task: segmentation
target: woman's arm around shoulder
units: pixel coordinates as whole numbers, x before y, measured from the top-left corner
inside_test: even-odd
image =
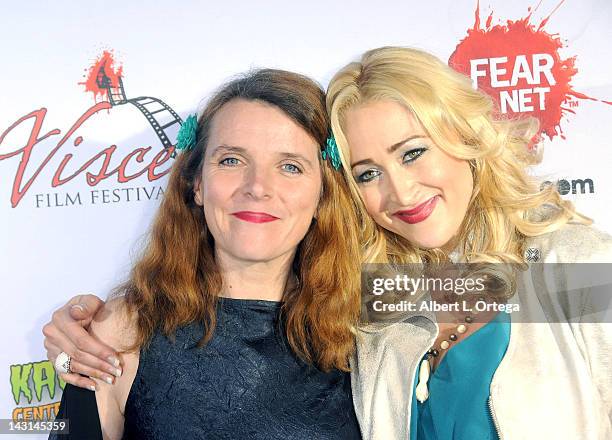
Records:
[[[119,352],[123,366],[123,374],[116,378],[115,384],[108,383],[96,378],[96,399],[101,426],[104,439],[120,439],[123,433],[125,404],[138,367],[139,357],[139,351],[126,351],[126,348],[133,344],[135,337],[135,315],[129,313],[123,298],[118,297],[108,301],[98,312],[91,323],[90,334]]]

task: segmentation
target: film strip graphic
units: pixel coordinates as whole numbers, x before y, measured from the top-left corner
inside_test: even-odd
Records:
[[[168,105],[160,99],[153,97],[143,96],[135,98],[127,98],[121,76],[118,77],[118,86],[114,87],[111,80],[106,74],[104,65],[102,65],[96,76],[96,84],[102,89],[106,89],[108,98],[111,106],[116,106],[128,104],[134,105],[145,117],[161,142],[164,148],[168,148],[173,145],[165,131],[168,128],[176,124],[182,125],[183,121],[179,115]],[[166,121],[162,124],[160,120]],[[174,157],[175,153],[171,156]]]

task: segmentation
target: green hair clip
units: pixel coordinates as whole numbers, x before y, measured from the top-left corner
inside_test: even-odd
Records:
[[[190,150],[195,146],[196,142],[197,120],[196,114],[190,114],[182,124],[177,135],[176,146],[175,145],[176,150],[181,150],[186,151]]]
[[[322,158],[324,160],[330,159],[331,164],[335,170],[339,170],[341,165],[339,150],[332,132],[326,141],[326,144],[324,148],[321,152]]]

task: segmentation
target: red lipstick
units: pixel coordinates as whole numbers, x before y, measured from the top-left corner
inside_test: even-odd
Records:
[[[265,223],[274,221],[279,219],[278,217],[262,212],[243,211],[239,211],[231,214],[241,220],[253,223]]]
[[[411,224],[415,224],[423,221],[427,219],[431,214],[435,208],[439,196],[434,196],[423,203],[411,209],[407,210],[397,211],[396,213],[392,214],[404,222]]]

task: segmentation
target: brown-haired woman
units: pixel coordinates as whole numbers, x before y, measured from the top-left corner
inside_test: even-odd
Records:
[[[77,384],[77,372],[96,377],[95,398],[103,438],[193,438],[340,439],[361,437],[352,405],[348,360],[354,349],[353,329],[359,314],[357,234],[351,228],[356,224],[354,210],[342,175],[321,160],[320,149],[329,135],[323,92],[316,83],[296,73],[274,70],[261,70],[229,82],[214,95],[198,119],[195,145],[177,156],[162,203],[152,227],[149,243],[129,278],[91,322],[90,333],[120,352],[122,372],[113,358],[104,369],[118,374],[115,380],[89,370],[85,355],[71,343],[55,342],[60,346],[72,346],[70,372],[62,377],[68,382]],[[67,386],[58,418],[70,418],[73,437],[84,435],[78,419],[82,407],[77,388]],[[60,342],[56,326],[46,325],[45,333]]]

